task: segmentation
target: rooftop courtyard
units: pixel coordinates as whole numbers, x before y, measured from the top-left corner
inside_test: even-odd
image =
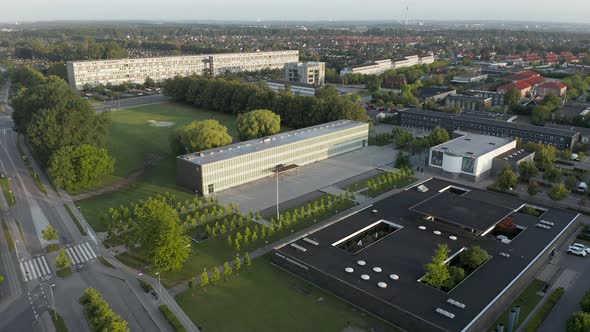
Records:
[[[576,221],[577,214],[569,211],[533,205],[517,198],[463,186],[439,179],[432,179],[377,203],[291,243],[276,249],[273,260],[279,266],[406,330],[413,331],[458,331],[469,330],[474,322],[483,314],[545,253],[553,249],[555,241]],[[439,244],[446,244],[450,249],[449,261],[467,248],[478,246],[486,250],[490,258],[448,292],[428,285],[419,280],[425,275],[424,265],[430,262],[435,250]],[[509,218],[518,229],[514,236],[499,236],[497,224]],[[530,213],[521,213],[526,205],[541,214],[537,218]]]

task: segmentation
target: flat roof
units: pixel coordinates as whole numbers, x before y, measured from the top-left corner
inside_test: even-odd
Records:
[[[463,136],[461,136],[449,141],[433,147],[431,149],[438,151],[442,151],[448,154],[459,156],[464,156],[466,155],[474,157],[478,157],[486,154],[506,145],[511,143],[513,140],[503,137],[483,135],[459,131],[454,132]]]
[[[314,138],[349,129],[356,128],[367,127],[368,133],[368,123],[360,122],[349,120],[338,120],[332,122],[277,134],[271,136],[235,143],[221,147],[206,150],[183,155],[176,157],[186,160],[195,164],[202,165],[239,156],[261,151],[289,144]]]
[[[317,89],[320,87],[319,86],[312,84],[296,82],[279,80],[267,80],[266,83],[268,84],[287,85],[298,87],[308,88],[313,89]]]
[[[479,124],[486,125],[492,125],[517,130],[526,130],[546,134],[573,137],[579,133],[573,131],[553,128],[543,127],[520,123],[507,122],[490,119],[485,119],[473,116],[458,114],[460,115],[437,111],[433,111],[410,108],[406,109],[399,110],[399,114],[410,114],[455,120],[462,121],[468,121]]]
[[[475,117],[479,118],[486,119],[501,121],[508,121],[517,117],[517,115],[492,112],[488,111],[462,111],[461,114],[467,116]],[[488,99],[492,97],[487,98]]]
[[[313,245],[300,238],[276,249],[278,253],[296,262],[320,271],[327,277],[318,282],[340,281],[330,285],[340,285],[349,296],[347,300],[362,307],[366,296],[375,297],[389,305],[441,330],[460,331],[466,328],[488,305],[493,303],[542,253],[552,249],[554,241],[579,215],[570,211],[540,206],[546,210],[539,218],[516,212],[511,215],[515,224],[525,229],[509,243],[503,243],[490,235],[479,236],[458,227],[424,219],[410,208],[438,195],[440,190],[453,185],[472,190],[462,196],[461,200],[467,199],[475,205],[474,212],[468,212],[470,218],[477,223],[481,213],[489,213],[478,208],[484,206],[505,211],[517,209],[527,202],[518,198],[464,186],[442,179],[434,178],[422,183],[430,190],[421,192],[414,188],[403,191],[305,236],[319,244]],[[438,244],[447,244],[452,255],[465,247],[480,246],[492,257],[448,293],[429,286],[418,281],[424,274],[424,265],[430,262]],[[353,254],[333,244],[381,220],[394,223],[402,228]],[[542,219],[553,222],[554,226],[547,230],[533,226]],[[437,313],[437,307],[455,314],[454,318],[450,319]],[[466,305],[462,310],[446,302],[450,298]],[[306,248],[305,252],[298,251],[291,243]],[[387,288],[382,289],[377,286],[377,282],[386,282]],[[361,274],[368,274],[371,280],[365,281],[360,278]],[[391,280],[389,274],[398,274],[399,280]],[[381,267],[382,273],[374,272],[372,267]],[[354,268],[353,274],[345,272],[346,267]],[[365,260],[366,266],[357,265],[358,260]],[[509,253],[511,257],[504,257],[499,253]],[[449,206],[441,206],[442,211]],[[433,232],[439,230],[440,236]],[[418,228],[424,226],[424,231]]]
[[[502,159],[506,161],[518,161],[529,156],[535,152],[533,152],[527,151],[523,149],[515,148],[495,157],[495,159]]]

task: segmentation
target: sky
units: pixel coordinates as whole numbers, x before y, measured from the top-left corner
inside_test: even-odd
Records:
[[[399,20],[405,18],[407,6],[409,20],[484,20],[574,22],[581,23],[590,23],[590,0],[413,0],[297,0],[293,1],[277,0],[110,0],[95,1],[91,2],[78,0],[4,0],[0,12],[0,21],[8,22],[27,21],[71,20],[162,20],[166,21],[183,20],[347,20]]]

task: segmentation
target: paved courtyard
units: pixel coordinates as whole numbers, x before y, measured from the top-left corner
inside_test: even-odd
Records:
[[[295,169],[280,176],[279,181],[279,202],[284,202],[367,172],[393,162],[398,152],[390,145],[381,147],[371,146],[339,156]],[[276,178],[268,177],[257,181],[239,186],[217,193],[216,197],[221,201],[227,203],[231,202],[238,203],[242,211],[260,211],[276,205]]]

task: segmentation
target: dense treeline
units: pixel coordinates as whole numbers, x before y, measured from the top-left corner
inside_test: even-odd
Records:
[[[335,88],[327,87],[322,88],[315,97],[307,96],[296,96],[288,92],[276,93],[265,85],[245,84],[235,81],[192,76],[183,78],[179,77],[167,80],[164,84],[164,93],[175,100],[189,103],[201,108],[236,115],[256,109],[269,109],[280,116],[282,124],[292,128],[299,128],[342,119],[347,119],[361,121],[366,121],[366,113],[362,106],[340,97]]]
[[[89,59],[114,59],[128,57],[128,52],[120,44],[114,41],[104,42],[97,42],[91,38],[86,38],[82,41],[78,42],[64,42],[53,44],[46,44],[38,40],[34,40],[29,43],[22,43],[14,48],[14,55],[19,58],[28,59],[37,58],[46,59],[50,61],[63,61]]]
[[[84,308],[84,312],[87,319],[90,324],[92,331],[100,332],[104,331],[115,332],[126,332],[130,331],[125,320],[124,320],[118,315],[113,312],[109,305],[96,290],[92,288],[85,289],[84,295],[80,298],[80,302]]]

